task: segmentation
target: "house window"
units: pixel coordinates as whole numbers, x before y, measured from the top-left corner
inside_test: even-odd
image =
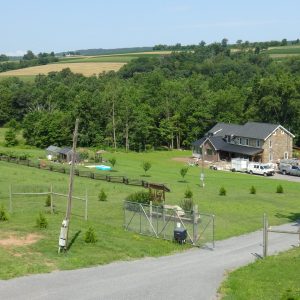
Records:
[[[288,159],[288,152],[284,152],[284,159]]]
[[[238,144],[241,144],[241,138],[238,138],[237,141]]]
[[[270,151],[269,156],[269,160],[271,163],[273,159],[273,155]]]
[[[260,140],[256,140],[256,147],[260,147]]]
[[[207,155],[213,155],[213,153],[212,149],[207,149]]]
[[[269,148],[272,148],[272,140],[269,140]]]
[[[249,146],[249,139],[247,137],[245,140],[245,145],[248,146]]]
[[[274,131],[273,135],[276,135],[277,133],[277,131]]]

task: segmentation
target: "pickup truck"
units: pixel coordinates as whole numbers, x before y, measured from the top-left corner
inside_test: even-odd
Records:
[[[272,176],[275,174],[275,170],[269,164],[253,163],[249,163],[247,169],[247,173],[252,174],[254,174],[266,176]]]

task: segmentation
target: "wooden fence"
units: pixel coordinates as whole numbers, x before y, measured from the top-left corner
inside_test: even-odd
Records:
[[[104,174],[97,173],[90,171],[75,169],[74,174],[75,175],[80,177],[84,177],[96,180],[101,180],[114,183],[120,183],[128,185],[136,186],[140,186],[145,188],[149,188],[149,187],[154,185],[159,186],[162,191],[170,192],[169,188],[163,184],[154,183],[150,183],[144,180],[136,179],[131,179],[124,176],[116,176]],[[22,165],[41,169],[66,174],[70,174],[70,169],[60,165],[48,164],[44,163],[46,162],[32,161],[28,159],[24,160],[18,158],[1,155],[0,157],[0,161],[4,161],[8,162]]]

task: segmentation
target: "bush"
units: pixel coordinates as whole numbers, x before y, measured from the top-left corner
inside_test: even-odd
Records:
[[[185,199],[180,202],[180,207],[185,211],[192,211],[194,206],[194,203],[192,199],[190,198],[186,199]]]
[[[133,193],[126,197],[126,201],[141,203],[145,204],[149,204],[152,199],[151,195],[149,191],[140,191]]]
[[[226,196],[226,189],[222,186],[219,191],[219,195],[222,196]]]
[[[256,188],[253,186],[251,186],[250,190],[250,194],[256,194]]]
[[[94,228],[90,226],[86,232],[85,235],[84,241],[87,243],[96,243],[97,240],[96,235]]]
[[[278,185],[276,189],[276,193],[284,193],[284,191],[282,185]]]
[[[16,137],[16,133],[14,129],[11,128],[7,130],[5,134],[5,145],[8,147],[14,146],[18,144],[18,141]]]
[[[150,171],[151,166],[152,166],[150,162],[149,161],[145,161],[142,163],[142,167],[145,173],[146,174],[149,169]]]
[[[45,202],[45,206],[47,207],[50,207],[51,205],[51,196],[49,195],[48,194]]]
[[[182,176],[183,180],[188,171],[188,167],[184,167],[180,169],[180,175]]]
[[[79,156],[80,160],[87,160],[89,158],[89,154],[88,151],[81,151],[80,153],[79,151]]]
[[[39,216],[36,220],[36,224],[38,228],[43,229],[47,228],[48,226],[48,222],[46,218],[41,211],[39,214]]]
[[[9,219],[8,215],[3,205],[0,207],[0,221],[8,221]]]
[[[107,195],[103,189],[101,189],[100,193],[98,195],[98,200],[101,201],[107,201]]]
[[[191,199],[193,196],[193,192],[189,189],[191,188],[187,188],[184,195],[186,197],[184,198]]]
[[[112,158],[108,160],[109,162],[112,166],[113,168],[115,166],[116,162],[116,158],[112,157],[114,158]]]

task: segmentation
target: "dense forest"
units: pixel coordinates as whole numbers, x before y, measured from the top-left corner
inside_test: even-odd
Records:
[[[207,46],[203,44],[195,47],[193,51],[175,52],[170,55],[158,57],[141,57],[128,63],[118,72],[112,72],[92,77],[85,77],[79,74],[73,74],[69,69],[44,75],[37,76],[33,83],[24,82],[16,78],[10,78],[0,81],[0,126],[4,126],[13,119],[17,121],[23,129],[23,134],[28,144],[40,147],[52,145],[70,145],[75,118],[80,117],[80,127],[79,146],[123,148],[127,150],[142,151],[149,149],[170,148],[190,148],[192,142],[200,137],[218,121],[237,123],[241,124],[249,120],[274,123],[280,123],[296,135],[296,142],[300,143],[300,60],[296,58],[289,59],[279,62],[272,60],[268,55],[244,48],[239,51],[231,51],[226,43],[216,43]]]

